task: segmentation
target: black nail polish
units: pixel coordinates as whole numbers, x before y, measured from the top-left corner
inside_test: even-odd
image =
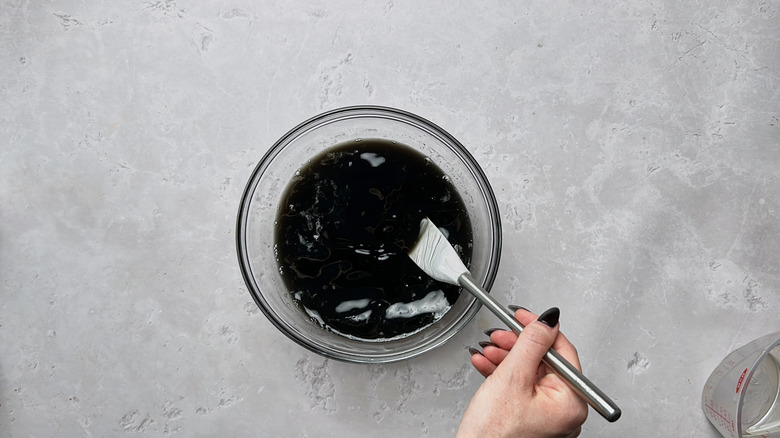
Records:
[[[479,343],[480,347],[484,349],[485,347],[490,346],[497,347],[497,345],[491,342],[487,341],[480,341]]]
[[[472,355],[479,354],[481,355],[482,353],[478,350],[474,348],[470,347],[469,346],[468,350],[471,356]]]
[[[538,317],[538,321],[543,323],[550,327],[554,327],[558,324],[560,315],[560,310],[556,307],[554,307],[549,309],[544,312]]]
[[[485,335],[490,336],[496,331],[502,330],[504,329],[496,328],[491,328],[489,329],[484,331]]]
[[[507,307],[514,312],[521,309],[524,310],[528,311],[528,309],[524,307],[515,305],[508,305]]]

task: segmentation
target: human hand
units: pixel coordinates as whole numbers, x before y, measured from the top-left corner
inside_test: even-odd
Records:
[[[490,343],[482,343],[483,353],[472,349],[472,364],[486,379],[472,398],[462,418],[456,437],[525,438],[572,438],[578,436],[588,413],[587,404],[569,387],[567,383],[541,361],[549,348],[553,348],[576,368],[581,369],[576,349],[559,330],[558,320],[559,310],[555,308],[550,309],[537,318],[533,313],[521,308],[515,312],[515,318],[525,326],[519,337],[509,330],[489,330]]]

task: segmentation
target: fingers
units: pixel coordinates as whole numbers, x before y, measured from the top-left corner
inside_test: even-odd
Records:
[[[582,371],[577,351],[573,344],[568,339],[566,336],[559,332],[552,346],[552,347],[580,371]],[[515,317],[519,322],[525,326],[529,325],[539,318],[534,314],[526,309],[519,307],[515,313]],[[494,341],[491,335],[491,341]]]
[[[504,348],[491,342],[479,342],[480,346],[483,348],[482,355],[492,362],[496,366],[500,364],[509,353],[509,348]]]
[[[513,332],[506,330],[495,330],[489,333],[489,337],[490,341],[498,347],[506,350],[510,350],[515,343],[517,339],[517,335]]]
[[[542,347],[548,345],[550,337],[554,338],[551,346],[580,371],[581,367],[576,349],[566,337],[558,331],[558,321],[559,311],[555,308],[551,309],[539,316],[521,307],[509,306],[515,310],[515,318],[525,326],[532,326],[540,318],[547,322],[546,328],[552,332],[542,336],[541,345],[536,346],[533,358],[539,357],[539,362],[550,346],[542,351]],[[509,330],[499,329],[490,329],[484,332],[489,336],[490,342],[480,342],[481,351],[472,348],[468,349],[472,355],[472,364],[479,373],[486,377],[492,374],[495,370],[507,357],[518,339],[517,335]],[[537,344],[539,327],[535,327],[527,336],[531,336],[531,346]],[[532,363],[537,359],[532,359],[528,363]],[[534,371],[542,372],[540,368]],[[539,324],[543,324],[540,320]]]
[[[531,390],[537,380],[537,376],[541,362],[548,349],[552,347],[558,335],[558,320],[559,312],[558,308],[552,308],[540,315],[538,319],[527,324],[525,328],[518,337],[517,341],[506,358],[512,365],[511,370],[513,379],[522,387]],[[528,315],[520,315],[524,317]]]
[[[524,327],[530,324],[538,318],[537,315],[524,308],[515,306],[511,306],[509,307],[515,309],[515,317]]]
[[[563,334],[559,333],[559,334],[554,343],[552,348],[554,349],[562,356],[574,366],[577,370],[582,371],[581,366],[576,348],[574,346]]]
[[[495,370],[497,368],[497,364],[494,363],[477,350],[472,348],[469,350],[471,354],[471,362],[474,367],[482,376],[486,378],[492,374]]]

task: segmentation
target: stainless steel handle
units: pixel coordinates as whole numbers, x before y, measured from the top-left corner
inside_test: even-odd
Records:
[[[621,410],[616,404],[569,362],[553,349],[549,349],[542,360],[568,383],[571,388],[601,415],[610,422],[616,421],[621,416]],[[464,273],[459,278],[459,283],[517,334],[523,331],[523,325],[519,323],[511,312],[502,306],[498,302],[476,283],[469,273]]]

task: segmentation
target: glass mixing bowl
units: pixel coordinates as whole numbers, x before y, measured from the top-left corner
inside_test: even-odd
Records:
[[[275,236],[274,227],[279,202],[295,172],[325,149],[351,140],[374,139],[391,140],[411,147],[429,158],[447,174],[466,204],[473,231],[473,250],[470,271],[477,282],[487,290],[491,288],[498,269],[502,238],[497,202],[487,178],[470,153],[452,136],[434,124],[416,115],[396,109],[376,106],[355,106],[328,111],[303,122],[279,139],[261,159],[248,181],[239,208],[236,233],[239,264],[247,287],[260,309],[276,327],[295,342],[323,356],[345,361],[363,363],[382,363],[412,358],[443,344],[467,324],[480,308],[480,303],[467,292],[463,292],[447,313],[440,319],[424,329],[405,338],[379,341],[351,339],[326,330],[308,316],[293,299],[280,274],[274,251]]]

